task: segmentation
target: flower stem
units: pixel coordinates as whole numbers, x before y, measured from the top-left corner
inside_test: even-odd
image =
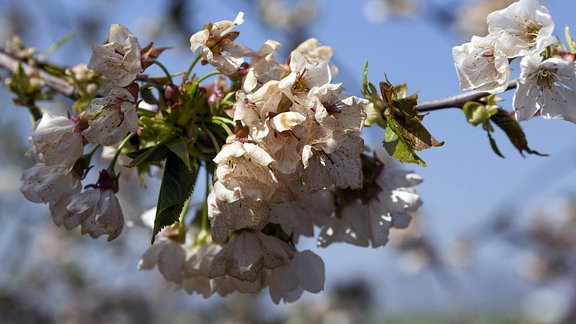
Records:
[[[130,133],[123,139],[115,153],[115,154],[110,163],[107,169],[111,174],[115,174],[114,171],[115,166],[117,159],[118,159],[121,152],[124,147],[130,140],[135,134],[136,133]]]
[[[220,126],[226,131],[229,136],[233,133],[232,130],[234,128],[234,124],[232,120],[221,116],[215,116],[217,115],[211,117],[213,118],[211,119],[212,123],[216,124]],[[231,125],[232,129],[230,127]]]
[[[221,74],[221,72],[216,70],[211,72],[210,72],[201,77],[197,82],[198,82],[198,84],[210,77],[213,76]]]
[[[190,195],[184,202],[184,204],[179,216],[179,220],[180,224],[184,224],[185,218],[186,212],[187,214],[188,209],[191,199],[192,195]]]
[[[206,127],[203,129],[209,137],[216,152],[219,152],[220,150],[220,146],[217,139],[210,129]]]
[[[194,67],[200,59],[201,57],[200,53],[199,52],[189,67],[184,76],[185,81],[187,78],[188,80],[188,78],[192,71]]]
[[[154,60],[154,64],[160,67],[166,75],[170,81],[170,83],[173,83],[171,74],[170,73],[164,65],[156,60]]]

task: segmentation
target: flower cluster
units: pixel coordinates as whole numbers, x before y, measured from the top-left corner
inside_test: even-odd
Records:
[[[84,156],[84,147],[89,144],[112,145],[117,144],[130,132],[135,132],[137,127],[136,102],[132,89],[137,73],[142,71],[140,59],[141,48],[136,39],[123,25],[113,25],[110,30],[110,39],[105,45],[93,47],[93,55],[87,68],[99,72],[107,78],[106,87],[110,88],[108,96],[91,100],[84,111],[71,117],[56,116],[46,111],[35,126],[30,140],[33,145],[31,153],[36,163],[33,167],[24,171],[21,191],[28,200],[39,203],[48,203],[55,225],[63,225],[68,229],[80,226],[81,232],[95,238],[107,233],[109,240],[113,240],[121,233],[124,223],[122,210],[115,194],[119,188],[113,166],[100,172],[99,178],[95,184],[87,185],[83,191],[81,182],[90,168],[89,163],[94,150]],[[86,67],[78,66],[70,72],[77,77],[88,75]]]
[[[452,53],[462,89],[472,89],[494,93],[499,93],[508,89],[511,72],[510,61],[520,57],[521,74],[516,83],[517,87],[513,102],[516,119],[520,121],[527,120],[537,115],[547,119],[556,118],[576,122],[576,114],[570,103],[576,98],[576,75],[574,69],[573,55],[567,55],[565,50],[555,51],[558,47],[558,39],[552,35],[554,23],[547,9],[536,0],[520,0],[503,9],[489,14],[487,18],[489,35],[483,37],[473,36],[470,42],[453,48]]]
[[[153,243],[143,255],[137,268],[145,270],[157,267],[166,280],[189,293],[226,295],[233,292],[256,293],[267,287],[274,303],[296,301],[305,291],[316,293],[324,289],[324,262],[314,251],[297,249],[300,236],[312,237],[319,230],[317,245],[324,248],[335,241],[377,247],[387,244],[390,229],[407,227],[411,215],[422,203],[412,187],[422,181],[416,174],[384,166],[382,157],[370,156],[361,135],[366,119],[367,100],[346,94],[342,84],[333,82],[339,71],[331,61],[334,50],[312,38],[298,45],[282,63],[276,59],[281,45],[269,39],[256,51],[236,42],[239,33],[233,30],[244,21],[240,12],[235,20],[208,24],[190,38],[190,50],[198,53],[180,84],[175,84],[172,76],[156,59],[163,49],[142,48],[135,37],[122,25],[111,25],[108,42],[94,46],[89,65],[68,71],[81,95],[68,118],[46,112],[35,127],[31,138],[36,165],[24,172],[22,190],[28,200],[49,204],[55,223],[70,229],[77,227],[94,238],[107,234],[110,241],[121,234],[124,220],[118,199],[119,179],[114,170],[123,150],[129,150],[127,166],[136,167],[142,176],[153,166],[163,167],[164,171],[157,207],[149,224],[153,229]],[[115,152],[109,167],[101,171],[97,183],[81,186],[91,167],[91,157],[102,146]],[[201,166],[212,176],[206,182],[205,201],[191,220],[187,220],[188,207]],[[199,78],[192,73],[196,62],[211,65],[217,70]],[[158,64],[167,75],[155,77],[140,74],[151,64]],[[212,84],[200,84],[207,78],[219,74]],[[149,105],[151,109],[136,109],[137,103],[142,107]]]
[[[300,236],[313,236],[315,227],[322,228],[317,245],[323,247],[334,241],[352,242],[344,236],[357,235],[357,240],[370,241],[374,247],[383,245],[387,242],[389,228],[406,226],[410,213],[420,206],[419,196],[410,188],[422,180],[413,173],[399,173],[382,165],[377,159],[366,155],[361,132],[364,125],[366,100],[345,94],[343,85],[331,82],[339,71],[330,61],[334,49],[322,45],[315,39],[306,40],[290,53],[286,63],[280,63],[275,59],[281,45],[268,39],[257,52],[234,41],[238,34],[231,31],[243,21],[241,12],[235,20],[210,24],[190,38],[192,51],[198,51],[204,63],[209,63],[225,75],[240,76],[241,83],[235,94],[235,102],[226,112],[236,126],[212,160],[215,165],[212,184],[207,199],[206,216],[210,223],[209,231],[197,226],[184,227],[180,224],[158,233],[159,239],[143,256],[139,269],[150,269],[157,265],[164,278],[191,293],[196,292],[205,296],[215,293],[225,295],[231,292],[256,293],[268,286],[273,302],[297,300],[304,291],[320,292],[324,285],[324,265],[322,259],[310,250],[298,251],[296,245]],[[367,189],[364,168],[377,177]],[[337,198],[342,195],[346,195],[345,201]]]

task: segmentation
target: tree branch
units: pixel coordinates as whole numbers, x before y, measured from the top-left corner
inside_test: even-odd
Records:
[[[28,75],[35,74],[49,87],[67,97],[74,100],[78,99],[79,95],[75,88],[63,79],[53,75],[39,68],[34,67],[8,54],[5,50],[0,48],[0,67],[5,68],[15,75],[18,71],[19,63]],[[491,94],[489,92],[473,91],[453,96],[427,101],[417,104],[414,108],[420,112],[425,112],[448,108],[461,108],[467,101],[476,101]],[[510,80],[505,91],[516,88],[516,80]]]
[[[34,67],[6,53],[5,49],[0,49],[0,66],[8,70],[13,74],[17,74],[19,65],[21,65],[27,75],[34,74],[44,81],[45,85],[54,90],[71,99],[76,100],[79,98],[79,94],[74,87],[64,80],[45,71],[39,68]]]
[[[415,109],[420,112],[425,112],[437,110],[447,108],[461,108],[466,102],[471,101],[477,101],[482,98],[489,96],[490,92],[473,91],[457,95],[433,100],[420,103],[415,106]],[[508,82],[507,86],[506,91],[517,87],[516,80],[512,80]]]

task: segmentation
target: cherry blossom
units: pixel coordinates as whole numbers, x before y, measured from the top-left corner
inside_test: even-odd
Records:
[[[371,243],[373,247],[383,246],[388,242],[389,228],[405,228],[410,221],[410,213],[415,211],[423,204],[419,196],[412,187],[422,182],[422,178],[415,173],[400,169],[389,167],[383,169],[375,180],[380,188],[379,192],[369,201],[366,212],[368,220],[369,236]]]
[[[317,293],[323,290],[325,278],[325,268],[324,263],[320,257],[309,250],[300,252],[296,252],[288,264],[271,270],[270,278],[269,291],[271,297],[274,303],[279,303],[281,299],[285,302],[293,302],[299,299],[305,290],[313,293]]]
[[[94,185],[89,185],[86,190],[70,197],[67,202],[65,210],[58,210],[63,214],[58,217],[63,219],[64,226],[69,230],[80,225],[82,234],[88,234],[93,238],[97,238],[104,234],[108,234],[108,241],[113,240],[119,236],[122,231],[124,224],[124,216],[116,194],[118,190],[116,177],[107,170],[101,170],[98,182]]]
[[[356,201],[343,207],[338,216],[331,217],[322,227],[316,242],[317,246],[322,247],[326,247],[335,242],[344,242],[358,246],[365,247],[369,246],[369,242],[368,227],[366,221],[365,214],[366,206],[360,202]]]
[[[182,284],[183,280],[183,274],[186,257],[186,252],[182,243],[178,239],[180,231],[180,227],[176,225],[164,228],[161,232],[157,234],[158,239],[143,255],[138,264],[138,270],[148,270],[158,266],[158,270],[166,280],[176,284]]]
[[[37,163],[31,168],[24,170],[22,177],[23,183],[20,189],[23,194],[29,201],[39,203],[47,203],[56,201],[63,197],[67,197],[79,192],[81,188],[80,183],[80,179],[70,172],[69,167],[65,165],[55,166],[48,166],[42,163]]]
[[[182,275],[183,277],[181,285],[184,290],[189,294],[198,293],[206,298],[210,296],[215,292],[223,296],[224,296],[234,291],[231,283],[226,284],[221,281],[227,281],[226,279],[218,280],[209,278],[209,272],[212,261],[216,255],[222,248],[220,245],[211,243],[207,243],[194,248],[190,257],[187,258],[184,265]]]
[[[288,71],[286,66],[275,61],[275,56],[281,48],[281,44],[272,40],[267,40],[255,54],[251,58],[250,65],[242,86],[242,90],[248,93],[255,91],[261,86],[269,81],[280,79],[280,76]]]
[[[538,114],[547,119],[564,119],[572,122],[576,122],[576,111],[573,104],[576,99],[576,76],[574,68],[574,63],[557,58],[551,58],[543,61],[540,56],[534,55],[524,57],[521,62],[521,76],[517,83],[518,87],[513,99],[513,103],[516,119],[521,121],[530,119]]]
[[[552,35],[554,27],[554,23],[549,13],[547,8],[541,5],[538,0],[520,0],[501,10],[496,11],[488,15],[487,20],[489,33],[496,38],[495,50],[500,54],[510,58],[540,53],[546,46],[554,44],[558,41],[556,37]]]
[[[209,274],[210,278],[216,278],[226,276],[233,278],[239,281],[235,285],[244,282],[249,286],[253,286],[248,283],[260,283],[264,276],[265,269],[273,269],[288,264],[289,260],[293,257],[293,252],[288,244],[272,236],[269,236],[262,233],[250,230],[243,230],[236,233],[232,240],[225,245],[222,249],[214,258],[212,262]]]
[[[507,87],[511,72],[511,69],[509,65],[508,58],[495,49],[496,37],[492,35],[484,37],[473,36],[471,42],[458,46],[454,47],[452,51],[455,66],[460,82],[460,87],[465,90],[473,89],[480,91],[486,91],[494,93],[499,93],[504,91]]]
[[[31,141],[35,149],[35,153],[40,161],[47,165],[62,165],[71,168],[78,159],[82,156],[84,144],[82,136],[78,130],[75,123],[67,117],[54,115],[46,111],[36,126],[31,137]]]

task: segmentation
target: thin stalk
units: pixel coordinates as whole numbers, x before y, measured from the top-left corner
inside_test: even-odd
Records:
[[[203,129],[210,138],[211,141],[213,146],[214,146],[215,151],[218,152],[220,151],[220,146],[219,146],[217,138],[214,135],[208,128],[203,128]]]
[[[180,213],[179,220],[180,224],[184,224],[186,212],[187,214],[188,210],[188,209],[192,196],[191,194],[185,201],[182,209]]]
[[[222,73],[221,72],[216,70],[211,72],[210,72],[201,77],[197,82],[199,84],[203,81],[212,76],[218,75]]]
[[[156,60],[154,60],[154,64],[161,68],[166,75],[170,81],[171,85],[173,83],[172,78],[172,76],[165,66],[163,64]]]
[[[129,143],[130,139],[136,134],[134,133],[130,133],[123,139],[115,153],[115,154],[110,163],[107,169],[110,173],[111,174],[115,174],[114,171],[115,166],[116,162],[119,157],[122,150],[127,143]]]
[[[224,117],[218,116],[213,116],[211,121],[215,124],[217,124],[223,128],[227,133],[229,135],[231,135],[233,132],[230,126],[234,127],[233,121]]]
[[[187,78],[188,80],[188,78],[192,71],[194,67],[200,59],[201,57],[200,53],[199,52],[189,67],[184,76],[185,81]]]

